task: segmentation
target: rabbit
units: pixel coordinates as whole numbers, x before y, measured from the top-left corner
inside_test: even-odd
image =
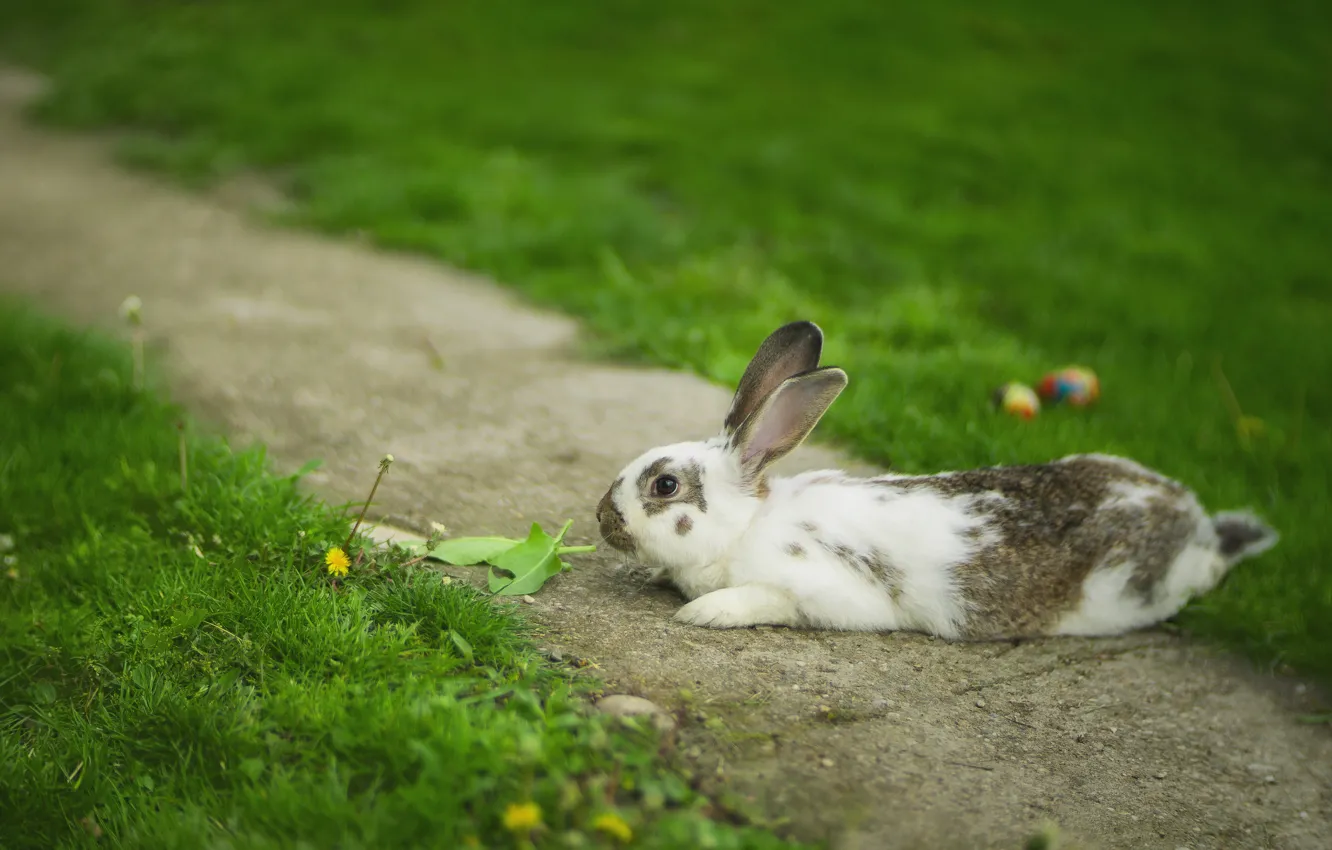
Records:
[[[858,479],[836,470],[813,471],[784,478],[769,477],[767,469],[802,443],[849,382],[844,370],[819,364],[824,333],[811,321],[782,325],[762,343],[739,383],[718,437],[652,448],[623,468],[595,510],[605,542],[655,569],[654,578],[674,585],[688,600],[673,617],[686,624],[720,629],[766,625],[852,631],[916,631],[954,640],[1002,640],[1054,635],[1111,636],[1152,625],[1174,615],[1192,598],[1213,588],[1232,566],[1277,544],[1278,533],[1247,510],[1208,515],[1188,488],[1127,458],[1081,453],[1043,464],[1000,466],[926,475],[889,474]]]

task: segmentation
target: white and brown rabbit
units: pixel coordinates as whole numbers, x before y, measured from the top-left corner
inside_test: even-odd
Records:
[[[1207,515],[1189,489],[1128,459],[1092,454],[1071,456],[1046,464],[985,468],[923,476],[850,477],[839,471],[814,471],[785,478],[768,478],[764,470],[802,443],[848,382],[842,369],[818,366],[823,332],[811,322],[794,322],[778,329],[762,344],[740,381],[720,437],[651,449],[627,466],[606,492],[596,511],[607,543],[656,568],[691,600],[676,613],[677,621],[718,628],[766,624],[849,630],[913,630],[953,639],[992,639],[1050,635],[1112,635],[1143,627],[1175,615],[1192,597],[1210,590],[1236,562],[1274,546],[1278,534],[1246,511]]]

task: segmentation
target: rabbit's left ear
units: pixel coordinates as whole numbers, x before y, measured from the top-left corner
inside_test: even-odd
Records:
[[[763,342],[747,367],[739,383],[721,432],[728,437],[732,436],[742,424],[783,381],[795,375],[815,369],[818,365],[823,339],[822,330],[812,322],[799,321],[789,323],[772,332]]]
[[[848,383],[847,373],[836,367],[824,367],[788,378],[781,383],[740,426],[730,441],[730,447],[737,455],[746,479],[754,480],[771,464],[788,454],[803,442]]]

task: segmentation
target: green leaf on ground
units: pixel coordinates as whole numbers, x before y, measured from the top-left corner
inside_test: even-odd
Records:
[[[570,519],[555,538],[547,534],[534,522],[527,539],[498,557],[489,573],[489,590],[497,595],[522,595],[534,593],[540,589],[548,579],[559,573],[564,567],[558,556],[560,544],[572,523]],[[509,572],[513,578],[507,578],[496,571]]]
[[[573,569],[560,555],[595,552],[596,546],[560,546],[572,523],[569,519],[556,538],[546,534],[536,522],[525,540],[497,537],[464,537],[437,542],[425,541],[399,544],[413,554],[457,566],[492,565],[488,579],[490,591],[499,595],[523,595],[537,592],[553,575]]]
[[[505,552],[523,541],[501,537],[462,537],[442,541],[429,548],[429,541],[401,545],[407,550],[418,556],[423,555],[428,558],[457,566],[470,566],[493,561]]]

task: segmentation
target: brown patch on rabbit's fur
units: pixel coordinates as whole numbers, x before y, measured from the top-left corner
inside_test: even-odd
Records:
[[[621,551],[631,551],[634,547],[634,541],[627,529],[624,514],[615,506],[613,496],[615,489],[623,483],[623,478],[617,478],[608,489],[598,504],[596,512],[600,533],[603,539],[614,548]]]
[[[760,499],[766,499],[770,494],[770,486],[766,476],[759,476],[753,485],[753,491],[755,496]]]
[[[708,507],[704,493],[703,480],[703,469],[697,462],[690,462],[681,469],[679,476],[686,486],[686,491],[679,501],[693,505],[702,513],[707,513]]]
[[[1183,548],[1195,538],[1202,512],[1190,493],[1180,485],[1130,461],[1098,456],[1075,456],[1047,464],[984,468],[932,476],[873,479],[875,484],[897,490],[927,489],[948,497],[979,496],[971,512],[988,521],[974,531],[981,549],[953,571],[969,613],[962,633],[970,639],[1044,635],[1081,602],[1084,581],[1096,569],[1131,562],[1136,565],[1128,587],[1147,603]],[[1117,497],[1116,483],[1142,488],[1140,503],[1107,504]]]
[[[815,543],[854,571],[879,584],[896,600],[900,595],[904,576],[901,570],[884,553],[877,550],[861,551],[845,544],[833,543],[821,538],[815,537]]]

